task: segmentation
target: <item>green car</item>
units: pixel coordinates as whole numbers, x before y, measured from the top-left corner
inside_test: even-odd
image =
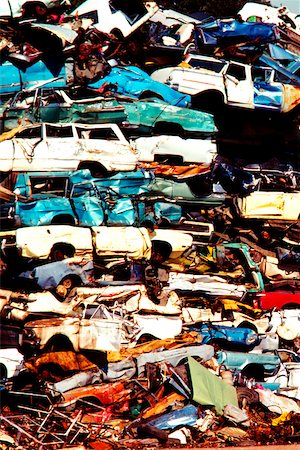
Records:
[[[24,90],[17,93],[14,98],[0,106],[0,132],[8,131],[16,127],[22,122],[28,121],[32,123],[39,122],[64,123],[74,122],[87,123],[117,123],[127,129],[129,135],[154,133],[165,134],[197,134],[205,137],[210,136],[217,131],[215,126],[214,119],[211,114],[190,109],[174,106],[158,99],[140,100],[125,96],[99,96],[97,92],[89,90],[83,91],[68,91],[61,89],[38,88],[34,90]]]

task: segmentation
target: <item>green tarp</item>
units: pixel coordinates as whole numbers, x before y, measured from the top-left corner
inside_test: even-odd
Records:
[[[238,403],[236,389],[211,372],[199,363],[192,357],[188,357],[189,370],[192,384],[193,400],[194,401],[202,405],[210,405],[214,406],[217,414],[223,414],[223,409],[226,405],[231,404],[238,407]]]

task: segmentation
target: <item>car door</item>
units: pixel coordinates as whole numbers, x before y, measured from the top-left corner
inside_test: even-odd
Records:
[[[60,94],[55,90],[48,92],[42,90],[39,96],[38,100],[37,117],[40,122],[52,122],[52,123],[69,120],[71,115],[70,105],[64,102],[64,100]]]
[[[44,140],[45,148],[43,153],[39,152],[38,157],[44,162],[44,170],[76,170],[80,161],[80,151],[81,147],[73,127],[71,124],[46,124],[43,125],[44,129]]]
[[[79,349],[85,349],[101,351],[117,351],[121,348],[122,332],[122,321],[117,319],[103,318],[102,305],[96,304],[90,304],[86,306],[83,318],[80,323],[79,340]]]
[[[250,70],[250,66],[242,64],[230,62],[226,70],[224,77],[224,81],[227,94],[228,105],[234,106],[238,106],[253,109],[254,107],[254,88]]]
[[[73,186],[70,197],[70,203],[76,216],[78,220],[79,225],[84,226],[99,226],[103,224],[105,219],[105,216],[102,199],[98,195],[93,183],[85,182],[81,183],[77,183]]]
[[[45,156],[43,156],[43,160],[41,161],[38,155],[44,153],[44,143],[42,137],[42,125],[38,124],[39,125],[33,125],[25,128],[16,134],[12,140],[7,140],[0,144],[3,148],[3,154],[1,154],[1,170],[4,171],[6,169],[18,172],[32,171],[37,170],[45,170],[44,165]],[[9,165],[9,158],[11,160],[10,168],[8,169]]]

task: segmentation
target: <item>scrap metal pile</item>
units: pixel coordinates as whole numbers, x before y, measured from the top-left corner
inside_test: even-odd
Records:
[[[299,145],[300,77],[300,17],[285,9],[247,2],[234,18],[192,17],[154,2],[106,0],[87,0],[73,4],[64,0],[4,0],[0,7],[0,177],[0,312],[0,393],[1,399],[0,448],[37,449],[111,449],[179,447],[224,447],[232,445],[289,444],[300,442],[300,172]]]

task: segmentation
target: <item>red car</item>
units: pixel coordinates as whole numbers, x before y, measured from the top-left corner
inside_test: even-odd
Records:
[[[272,289],[273,290],[266,290],[260,294],[254,299],[253,304],[254,307],[259,308],[263,310],[270,310],[274,309],[278,310],[286,308],[300,308],[300,282],[291,284],[285,284]]]

